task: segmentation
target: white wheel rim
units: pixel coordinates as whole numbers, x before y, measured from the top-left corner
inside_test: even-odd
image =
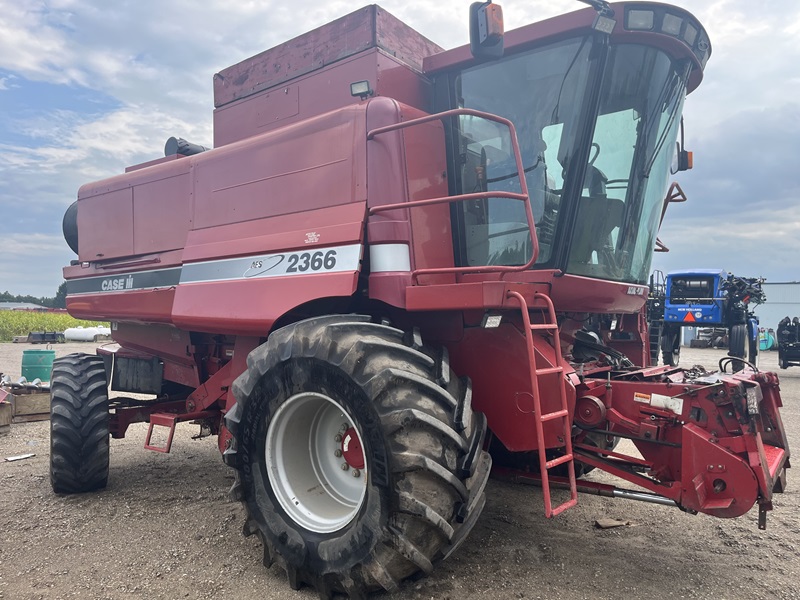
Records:
[[[274,414],[267,430],[265,455],[269,481],[277,499],[284,511],[297,523],[308,530],[319,533],[330,533],[340,530],[354,519],[365,501],[368,464],[365,457],[363,468],[357,469],[350,466],[341,454],[341,436],[352,427],[363,441],[363,436],[341,405],[323,394],[306,392],[294,395],[285,401]]]

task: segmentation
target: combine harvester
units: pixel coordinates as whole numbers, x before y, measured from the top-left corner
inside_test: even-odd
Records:
[[[476,3],[470,10],[471,45],[445,51],[378,7],[370,5],[215,75],[214,150],[172,139],[166,157],[129,168],[125,174],[83,186],[66,217],[66,238],[79,257],[65,269],[68,311],[76,317],[112,321],[113,346],[56,360],[52,380],[51,481],[57,493],[85,492],[105,487],[109,477],[109,436],[121,439],[132,422],[149,422],[146,448],[169,453],[176,424],[199,421],[202,433],[216,434],[224,462],[237,472],[231,495],[246,507],[245,533],[262,539],[265,564],[282,563],[292,587],[313,586],[323,598],[396,589],[405,578],[431,570],[464,542],[482,512],[492,460],[508,474],[539,472],[546,517],[554,517],[578,502],[578,488],[726,518],[744,515],[757,503],[760,527],[765,527],[774,492],[783,491],[789,455],[776,375],[748,368],[737,374],[636,367],[647,362],[646,285],[685,96],[700,84],[711,49],[705,28],[684,9],[658,3],[593,1],[591,7],[504,33],[500,6]],[[603,469],[640,488],[639,492],[575,479],[589,468]],[[629,456],[612,449],[619,438],[630,439],[641,455]],[[111,390],[154,395],[153,401],[107,397]],[[555,485],[568,488],[559,504],[550,493]]]

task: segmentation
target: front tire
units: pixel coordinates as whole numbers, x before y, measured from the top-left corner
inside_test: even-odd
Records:
[[[728,355],[743,360],[734,360],[731,368],[733,372],[741,371],[744,367],[744,363],[747,341],[747,326],[744,324],[737,324],[730,327],[730,338]]]
[[[378,589],[395,591],[401,580],[418,572],[431,573],[434,561],[451,553],[470,531],[482,509],[491,460],[482,448],[486,427],[485,416],[472,412],[469,382],[452,377],[445,351],[423,346],[418,332],[405,333],[361,316],[331,316],[306,320],[276,331],[248,357],[248,370],[233,383],[237,403],[224,419],[235,440],[223,458],[238,471],[232,494],[243,502],[248,513],[245,534],[257,533],[264,544],[264,562],[268,565],[278,558],[285,566],[291,587],[314,586],[323,598],[340,591],[356,598]],[[361,446],[356,453],[345,442]]]
[[[680,337],[681,329],[664,325],[661,336],[662,359],[665,366],[678,366],[680,358]]]
[[[748,362],[755,367],[758,368],[759,342],[759,335],[758,328],[753,326],[748,322],[747,326],[748,348]]]
[[[92,491],[106,487],[109,469],[109,406],[106,375],[102,357],[83,354],[71,354],[54,361],[51,378],[50,445],[50,473],[52,489],[57,493],[79,493]]]

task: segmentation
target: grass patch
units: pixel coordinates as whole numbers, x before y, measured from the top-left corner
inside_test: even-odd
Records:
[[[86,327],[109,326],[108,322],[99,322],[76,319],[65,313],[54,313],[21,311],[1,310],[0,315],[0,342],[11,342],[14,336],[26,335],[31,332],[37,331],[62,332],[68,328],[82,326]]]

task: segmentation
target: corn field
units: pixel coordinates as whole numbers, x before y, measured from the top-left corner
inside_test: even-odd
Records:
[[[20,311],[2,310],[0,314],[0,342],[11,342],[14,336],[26,335],[31,332],[39,331],[62,332],[68,328],[80,326],[86,327],[103,325],[108,327],[108,324],[76,319],[65,313],[53,313]]]

